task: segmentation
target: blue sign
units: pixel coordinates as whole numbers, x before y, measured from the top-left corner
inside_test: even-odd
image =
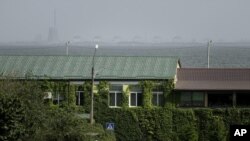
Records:
[[[113,123],[106,123],[106,130],[112,130],[113,132],[115,124]]]

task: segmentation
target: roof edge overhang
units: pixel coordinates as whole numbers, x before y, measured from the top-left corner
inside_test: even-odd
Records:
[[[70,78],[0,78],[0,80],[8,79],[15,80],[44,80],[59,81],[91,81],[91,79],[89,78],[72,78],[74,79]],[[140,78],[136,79],[129,78],[125,79],[127,78],[122,78],[120,79],[94,79],[94,81],[141,81],[146,80],[159,81],[163,81],[172,79],[174,78],[164,78],[166,79],[158,78],[144,78],[138,79]]]
[[[250,91],[250,87],[249,89],[173,89],[176,91]]]

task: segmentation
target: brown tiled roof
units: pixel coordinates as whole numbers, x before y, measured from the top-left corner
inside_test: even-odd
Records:
[[[204,68],[181,68],[177,70],[177,82],[175,88],[177,90],[250,90],[250,68],[248,69],[233,69],[219,68],[221,69],[215,68],[208,68],[210,69]]]

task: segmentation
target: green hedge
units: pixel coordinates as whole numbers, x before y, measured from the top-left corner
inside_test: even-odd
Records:
[[[193,109],[191,108],[175,108],[173,93],[173,81],[164,82],[160,83],[164,92],[165,102],[165,107],[154,107],[150,104],[151,100],[149,94],[154,86],[154,83],[149,81],[145,81],[140,83],[143,90],[143,107],[129,108],[126,106],[119,108],[108,108],[108,103],[104,103],[108,98],[108,91],[100,91],[101,95],[97,95],[95,104],[96,108],[95,119],[97,123],[101,123],[104,127],[107,122],[115,122],[115,135],[117,140],[124,141],[128,140],[133,141],[143,140],[150,141],[166,141],[170,140],[177,141],[222,141],[229,140],[229,125],[234,124],[250,124],[250,109],[237,109],[233,108],[225,109],[226,108],[220,109],[198,108]],[[127,104],[128,94],[124,91],[123,98],[123,104]],[[103,96],[100,98],[97,96]]]
[[[198,140],[203,141],[222,141],[229,140],[229,125],[234,124],[239,124],[250,125],[250,109],[184,109],[154,108],[150,109],[140,108],[133,108],[129,109],[119,108],[102,108],[96,113],[95,117],[96,121],[104,126],[108,122],[115,122],[115,133],[117,140],[125,141],[128,140],[156,140],[163,141],[167,140],[182,141],[194,141]]]

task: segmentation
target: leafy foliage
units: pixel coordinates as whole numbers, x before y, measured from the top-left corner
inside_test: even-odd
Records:
[[[163,81],[162,83],[162,87],[164,94],[165,107],[169,107],[173,108],[175,103],[175,99],[173,89],[174,91],[174,82],[172,81],[175,81],[171,79],[167,81]]]
[[[52,86],[62,91],[69,91],[68,96],[66,99],[65,105],[61,108],[58,106],[52,106],[44,103],[44,95],[43,90],[47,90],[47,84],[52,84],[36,81],[24,81],[6,80],[2,80],[0,83],[0,103],[1,101],[0,110],[0,140],[17,140],[34,141],[32,140],[41,141],[64,141],[73,140],[77,141],[84,140],[115,140],[114,135],[106,133],[101,125],[97,124],[91,126],[86,120],[79,117],[77,115],[73,108],[70,108],[74,101],[73,97],[75,97],[74,90],[73,91],[74,86],[66,88],[67,84],[61,83],[54,83]],[[91,134],[96,134],[94,136]]]
[[[24,121],[25,113],[25,109],[20,99],[16,97],[4,96],[1,92],[0,97],[0,118],[1,116],[0,123],[0,140],[6,141],[11,140],[17,140],[21,136],[23,135],[25,131],[24,126],[22,123],[23,119]]]
[[[121,108],[109,108],[108,105],[109,86],[108,82],[100,82],[97,86],[98,93],[95,93],[95,119],[97,124],[93,126],[88,123],[88,121],[80,118],[76,115],[75,106],[75,92],[76,87],[63,82],[16,81],[8,80],[2,80],[0,83],[0,140],[28,140],[46,141],[87,140],[102,140],[106,141],[119,140],[123,141],[132,140],[162,141],[162,140],[185,141],[194,141],[198,140],[207,141],[213,140],[216,141],[224,141],[229,139],[229,125],[234,124],[239,124],[250,125],[250,109],[239,109],[235,108],[221,109],[208,109],[204,108],[198,109],[188,109],[174,108],[173,85],[173,81],[159,82],[164,92],[165,102],[165,107],[154,107],[150,105],[152,97],[150,95],[155,83],[151,81],[140,82],[143,89],[143,107],[128,108],[128,101],[129,89],[124,90],[123,95]],[[65,100],[64,104],[60,106],[45,104],[43,99],[44,95],[43,92],[48,90],[64,92]],[[86,81],[82,87],[84,91],[85,111],[89,111],[91,83]],[[107,122],[115,122],[115,129],[114,133],[103,130],[103,128]],[[92,136],[93,133],[97,133],[97,136]]]
[[[41,108],[41,113],[43,113],[43,106],[44,108],[43,99],[43,94],[37,84],[26,81],[20,82],[9,80],[2,80],[0,83],[0,95],[1,107],[0,111],[1,115],[2,115],[0,121],[5,124],[0,126],[4,128],[3,132],[0,132],[0,137],[4,140],[16,140],[20,138],[26,134],[32,134],[32,131],[39,121],[40,117],[36,117],[39,115],[40,110],[36,110]]]
[[[143,92],[143,107],[146,108],[152,108],[152,101],[151,103],[152,99],[152,92],[154,85],[155,84],[151,81],[142,81],[140,84],[141,88],[142,86]]]
[[[86,81],[83,85],[84,95],[84,108],[87,113],[91,112],[90,111],[91,99],[91,94],[90,96],[91,90],[91,82],[90,81]]]
[[[115,135],[117,140],[125,141],[128,140],[137,140],[160,141],[164,140],[183,141],[196,141],[200,140],[205,141],[215,140],[221,141],[228,140],[229,125],[234,123],[241,124],[250,124],[249,115],[250,117],[250,109],[207,109],[203,108],[199,109],[189,109],[174,108],[175,100],[173,96],[173,80],[160,83],[164,92],[165,102],[165,107],[152,107],[147,103],[151,102],[149,97],[146,95],[149,94],[153,88],[154,82],[150,81],[141,82],[141,87],[143,88],[144,102],[144,107],[131,108],[127,108],[127,106],[123,106],[122,108],[108,108],[108,106],[98,105],[102,107],[96,109],[98,109],[95,116],[96,121],[104,126],[108,122],[115,122]],[[123,93],[127,97],[128,90]],[[106,95],[108,95],[108,91],[105,91]],[[126,101],[123,101],[123,103],[127,105]],[[107,96],[103,99],[107,100]]]
[[[129,87],[127,87],[125,91],[122,92],[122,104],[121,104],[123,108],[128,108],[129,102]]]

